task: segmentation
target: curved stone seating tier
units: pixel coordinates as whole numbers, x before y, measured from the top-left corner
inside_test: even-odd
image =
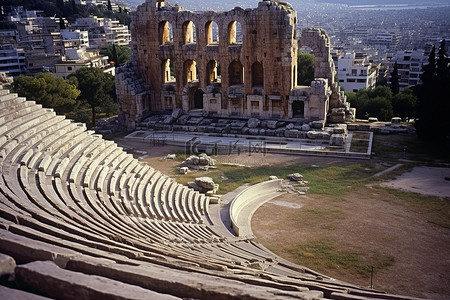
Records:
[[[25,297],[38,299],[43,297],[29,293],[34,291],[51,298],[61,289],[77,292],[77,299],[107,298],[114,299],[168,299],[187,298],[202,299],[361,299],[365,298],[400,299],[406,298],[363,289],[332,279],[279,258],[250,238],[226,238],[217,233],[210,223],[208,215],[209,198],[177,183],[172,179],[147,165],[140,163],[112,142],[104,140],[81,124],[71,122],[49,110],[0,89],[0,258],[16,263],[17,267],[11,269],[17,287],[28,286],[25,292],[4,287],[0,280],[0,298]],[[244,214],[248,200],[256,199],[253,192],[244,192],[232,209],[239,221]],[[57,298],[74,299],[64,295],[59,293]]]
[[[281,193],[278,192],[282,189],[282,179],[277,179],[264,182],[257,184],[246,189],[237,195],[233,200],[230,206],[230,217],[233,229],[238,236],[249,236],[253,235],[251,228],[251,218],[254,212],[259,206],[277,196]]]

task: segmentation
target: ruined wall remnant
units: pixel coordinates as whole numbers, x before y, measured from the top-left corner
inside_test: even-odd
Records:
[[[313,29],[303,34],[302,43],[311,44],[316,53],[316,77],[326,79],[324,89],[328,91],[314,98],[313,103],[308,103],[311,90],[299,92],[297,85],[297,57],[298,43],[296,39],[297,14],[290,4],[271,0],[260,1],[257,8],[247,9],[236,8],[226,12],[200,12],[186,11],[180,6],[169,6],[162,0],[147,0],[134,14],[131,28],[132,38],[132,61],[118,72],[117,87],[122,124],[130,128],[141,121],[150,111],[161,111],[181,108],[184,112],[197,111],[205,115],[230,116],[246,118],[255,117],[270,119],[309,118],[325,120],[329,105],[329,92],[334,86],[334,67],[329,59],[330,45],[329,39],[322,30]],[[141,79],[140,88],[147,84],[149,91],[128,87],[130,80],[124,81],[124,75],[133,73]],[[334,101],[332,107],[339,106],[340,100],[339,96]],[[130,83],[135,85],[139,80],[135,77]]]

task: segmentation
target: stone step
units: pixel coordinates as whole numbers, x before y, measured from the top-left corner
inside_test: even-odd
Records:
[[[89,275],[59,268],[56,264],[50,261],[38,261],[18,266],[17,265],[15,273],[15,280],[20,283],[30,287],[50,297],[66,300],[102,299],[123,300],[153,299],[158,300],[174,300],[179,298],[154,292],[143,288],[107,278],[93,275]]]
[[[24,291],[10,288],[3,286],[0,285],[0,299],[5,300],[48,300],[52,299],[47,297],[41,296]]]

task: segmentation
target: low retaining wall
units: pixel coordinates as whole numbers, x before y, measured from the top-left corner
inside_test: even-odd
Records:
[[[282,188],[282,179],[277,179],[264,182],[251,186],[240,193],[233,199],[230,208],[230,216],[232,227],[237,236],[244,236],[253,235],[251,228],[251,219],[255,211],[264,203],[280,195],[280,191]]]

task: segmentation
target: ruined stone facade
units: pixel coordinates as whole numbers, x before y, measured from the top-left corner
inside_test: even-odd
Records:
[[[226,12],[198,12],[186,11],[178,6],[167,6],[163,0],[148,0],[136,10],[132,26],[132,60],[117,72],[117,91],[120,109],[120,122],[131,130],[150,113],[180,108],[185,112],[195,112],[203,115],[245,118],[325,120],[331,108],[347,108],[334,80],[334,66],[330,54],[330,40],[322,30],[312,28],[303,33],[300,44],[311,47],[316,55],[316,79],[310,87],[297,87],[297,62],[298,42],[296,38],[297,13],[290,4],[271,0],[261,1],[256,9],[237,8]]]

